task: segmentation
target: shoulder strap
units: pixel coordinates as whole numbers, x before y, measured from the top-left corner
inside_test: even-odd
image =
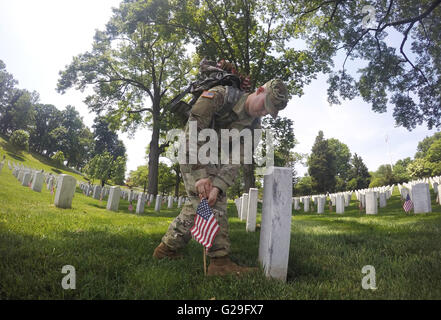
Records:
[[[242,96],[243,96],[244,92],[237,88],[231,86],[227,86],[226,88],[226,92],[223,105],[220,107],[219,111],[214,114],[219,118],[220,118],[230,113],[236,104]]]

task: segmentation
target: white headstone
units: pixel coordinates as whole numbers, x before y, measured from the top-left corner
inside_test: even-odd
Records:
[[[246,219],[248,214],[248,194],[246,193],[245,192],[242,196],[241,210],[240,219],[242,221]]]
[[[337,199],[335,200],[336,206],[336,213],[339,214],[343,214],[344,212],[345,207],[345,203],[344,196],[341,194],[337,194],[335,198]]]
[[[101,186],[97,185],[96,184],[93,188],[93,198],[98,200],[100,199],[101,191]]]
[[[31,174],[28,170],[27,172],[24,172],[23,177],[21,183],[22,181],[22,186],[28,186],[29,183],[31,178]]]
[[[155,207],[155,211],[159,212],[161,208],[162,197],[159,195],[157,195],[156,198]]]
[[[377,214],[378,212],[378,203],[376,195],[376,192],[372,191],[368,191],[365,195],[366,207],[366,214]]]
[[[304,211],[304,212],[308,212],[311,210],[309,209],[310,203],[310,198],[308,197],[303,197]]]
[[[264,191],[263,198],[262,219],[259,248],[259,260],[263,267],[266,276],[285,281],[287,277],[291,232],[292,202],[292,170],[288,168],[273,167],[272,173],[264,176]]]
[[[379,207],[382,208],[386,207],[387,204],[386,199],[386,192],[380,192],[379,197]]]
[[[325,205],[326,201],[326,197],[325,196],[321,196],[317,198],[317,213],[319,214],[323,214],[324,212]]]
[[[111,186],[109,192],[109,197],[108,197],[106,209],[110,211],[115,211],[117,212],[119,208],[119,204],[121,196],[121,191],[120,187],[116,186]]]
[[[138,197],[138,199],[136,209],[136,213],[139,214],[145,213],[144,212],[146,200],[146,196],[143,194]]]
[[[237,198],[234,200],[235,202],[238,215],[238,218],[240,218],[241,210],[241,206],[242,198]]]
[[[173,198],[172,196],[168,196],[168,204],[167,208],[169,209],[173,208]]]
[[[43,186],[44,178],[43,173],[41,172],[37,172],[35,175],[31,188],[33,188],[31,189],[37,192],[41,192]]]
[[[259,190],[255,188],[251,188],[249,189],[248,200],[248,209],[246,227],[246,231],[251,232],[255,232],[256,227],[257,209],[258,191]]]
[[[432,212],[431,202],[430,195],[429,187],[428,183],[418,183],[413,186],[411,190],[411,194],[413,205],[414,213],[425,213]]]
[[[296,197],[294,199],[294,210],[300,210],[299,199],[300,198]]]
[[[57,189],[55,194],[55,198],[54,202],[56,207],[61,208],[71,208],[72,202],[74,196],[76,185],[76,179],[73,177],[65,174],[61,174],[58,178],[57,185]]]

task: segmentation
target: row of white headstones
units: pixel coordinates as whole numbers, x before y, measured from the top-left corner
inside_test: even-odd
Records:
[[[124,190],[117,186],[107,187],[102,187],[98,185],[93,185],[80,182],[79,186],[85,195],[90,196],[98,200],[107,197],[107,204],[106,209],[112,211],[118,211],[120,199],[126,199],[129,203],[136,202],[136,214],[143,214],[147,203],[148,206],[152,205],[155,199],[155,211],[159,212],[163,203],[167,202],[167,208],[171,210],[176,202],[178,208],[182,207],[187,197],[179,196],[181,197],[176,197],[169,195],[158,195],[148,194],[131,190]]]
[[[264,176],[262,219],[259,246],[259,261],[263,266],[266,276],[285,281],[287,276],[291,230],[292,194],[292,169],[274,167],[271,174]],[[23,186],[31,186],[32,190],[40,193],[45,180],[48,190],[56,189],[54,203],[57,208],[71,208],[72,202],[77,184],[75,177],[63,174],[57,176],[32,169],[13,163],[12,165],[8,162],[10,169]],[[90,196],[90,188],[95,199],[99,193],[100,197],[108,192],[107,210],[117,211],[120,199],[126,197],[131,200],[137,198],[138,203],[153,199],[152,195],[141,195],[123,190],[118,187],[109,187],[108,191],[83,183],[79,183],[79,187]],[[250,191],[252,202],[247,206],[248,212],[255,212],[253,221],[250,217],[247,231],[255,231],[255,220],[257,212],[257,189]],[[160,206],[163,201],[161,195],[156,196],[155,210],[159,211]],[[168,196],[168,205],[169,209],[176,198]],[[178,208],[187,200],[181,196],[178,200]]]
[[[133,200],[137,202],[136,213],[143,213],[145,208],[145,204],[153,201],[154,195],[125,190],[118,187],[103,187],[96,185],[92,185],[77,181],[74,177],[65,174],[57,175],[50,173],[45,173],[41,170],[32,169],[20,164],[11,163],[8,160],[8,167],[23,186],[28,186],[33,190],[40,193],[45,182],[48,190],[55,190],[55,196],[54,203],[56,207],[63,208],[71,208],[77,184],[85,194],[99,200],[101,200],[107,197],[107,209],[113,211],[118,211],[120,199],[127,199],[131,204]],[[168,208],[173,208],[174,203],[178,202],[178,208],[182,206],[186,199],[185,197],[178,197],[168,196]],[[167,197],[159,195],[156,197],[155,210],[159,212],[161,207],[161,203],[164,203]],[[4,165],[3,160],[0,164],[0,173]]]

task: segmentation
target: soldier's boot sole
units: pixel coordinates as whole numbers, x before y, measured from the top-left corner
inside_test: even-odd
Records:
[[[165,245],[162,241],[161,244],[154,250],[153,257],[154,258],[158,260],[165,259],[173,259],[171,260],[183,259],[184,256],[171,249],[166,245]]]

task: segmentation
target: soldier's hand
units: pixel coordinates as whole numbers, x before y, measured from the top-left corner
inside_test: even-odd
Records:
[[[212,183],[210,179],[208,178],[204,178],[206,179],[202,179],[198,180],[195,184],[195,187],[200,197],[208,199],[209,196],[212,189]]]
[[[208,201],[208,205],[211,207],[213,207],[215,204],[216,203],[219,192],[219,189],[217,187],[213,187],[211,190],[211,192],[209,194]]]

